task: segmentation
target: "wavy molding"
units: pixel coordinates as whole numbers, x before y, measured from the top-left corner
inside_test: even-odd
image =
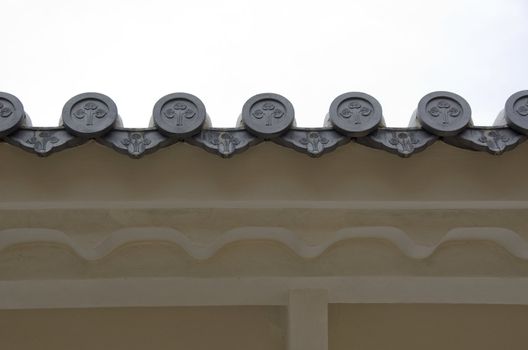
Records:
[[[26,228],[0,230],[0,251],[16,245],[25,244],[56,244],[69,247],[79,256],[84,259],[93,261],[106,257],[115,250],[126,245],[141,242],[157,242],[170,243],[180,247],[193,258],[199,260],[205,260],[211,258],[223,248],[235,242],[250,241],[270,241],[285,245],[301,258],[316,258],[335,245],[344,241],[360,239],[374,239],[388,241],[395,245],[405,256],[414,259],[424,259],[431,256],[443,244],[456,241],[486,241],[495,243],[514,256],[520,259],[528,260],[528,242],[517,233],[508,229],[493,227],[472,227],[456,228],[449,230],[443,238],[434,244],[429,245],[416,243],[407,233],[400,229],[393,227],[363,227],[345,228],[338,231],[324,243],[316,245],[310,244],[291,231],[283,228],[244,227],[227,231],[209,244],[200,244],[193,241],[181,232],[170,228],[129,228],[115,231],[95,246],[89,246],[73,239],[63,232],[57,230]]]

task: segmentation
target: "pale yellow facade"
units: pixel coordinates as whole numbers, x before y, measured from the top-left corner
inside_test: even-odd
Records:
[[[459,149],[439,142],[408,160],[352,143],[317,159],[266,142],[230,159],[222,159],[182,143],[137,160],[129,159],[93,142],[42,159],[0,143],[3,170],[0,191],[0,349],[287,349],[291,350],[392,349],[527,349],[528,310],[528,187],[526,183],[528,145],[524,144],[500,157]]]

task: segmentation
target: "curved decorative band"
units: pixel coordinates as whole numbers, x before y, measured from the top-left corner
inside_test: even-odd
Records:
[[[528,243],[521,235],[509,229],[494,227],[467,227],[450,229],[436,244],[426,245],[416,242],[404,231],[395,227],[354,227],[344,228],[328,236],[328,240],[316,245],[309,243],[288,229],[280,228],[254,227],[243,227],[230,230],[221,234],[214,240],[208,244],[200,244],[193,241],[183,233],[172,228],[154,227],[144,227],[140,228],[128,228],[113,232],[96,246],[87,245],[73,239],[63,232],[57,230],[28,228],[8,229],[0,231],[0,251],[15,245],[35,243],[52,243],[70,247],[79,256],[87,260],[97,260],[107,256],[120,247],[139,242],[157,242],[174,244],[180,247],[194,259],[203,260],[213,257],[223,248],[233,243],[247,241],[270,241],[278,243],[288,248],[301,258],[317,258],[337,244],[348,241],[370,239],[390,242],[406,256],[413,259],[424,259],[430,257],[442,246],[447,243],[460,241],[477,242],[487,241],[495,243],[517,258],[528,261]]]

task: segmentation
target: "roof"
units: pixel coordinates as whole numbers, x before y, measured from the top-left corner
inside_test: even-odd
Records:
[[[304,128],[295,126],[294,107],[285,97],[270,93],[260,94],[252,97],[244,104],[238,128],[211,128],[204,104],[195,96],[185,93],[174,93],[163,97],[154,105],[150,128],[122,128],[116,104],[107,96],[97,93],[83,93],[72,98],[63,107],[60,127],[33,127],[19,99],[9,93],[0,93],[0,138],[12,145],[40,156],[46,156],[65,149],[75,147],[92,140],[133,158],[138,158],[173,144],[184,142],[226,158],[266,141],[304,153],[312,157],[318,157],[352,141],[368,147],[384,150],[402,157],[408,157],[425,149],[438,140],[456,147],[498,155],[510,150],[526,140],[528,133],[528,91],[521,91],[514,94],[506,101],[505,108],[493,126],[477,127],[472,124],[470,106],[462,97],[450,92],[439,91],[428,94],[420,100],[416,112],[407,128],[393,128],[385,126],[381,105],[374,97],[360,92],[351,92],[340,95],[332,102],[323,128]]]

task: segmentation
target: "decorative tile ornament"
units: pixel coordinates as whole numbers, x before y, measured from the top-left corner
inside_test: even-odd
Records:
[[[494,155],[499,155],[514,148],[526,140],[526,137],[506,127],[493,127],[489,128],[468,128],[456,136],[444,138],[445,142],[458,147],[479,151],[484,151]]]
[[[243,152],[251,146],[256,145],[262,141],[243,129],[219,129],[215,130],[211,129],[208,130],[202,130],[202,132],[191,139],[187,141],[192,144],[200,147],[212,153],[219,155],[224,158],[229,158],[234,155]]]
[[[65,105],[62,112],[62,121],[66,129],[74,135],[86,138],[95,138],[103,135],[114,127],[118,119],[117,105],[108,97],[102,94],[96,93],[84,93],[71,98]]]
[[[469,105],[461,96],[448,92],[438,91],[440,92],[433,92],[423,97],[418,104],[417,117],[422,127],[431,133],[440,136],[452,136],[459,133],[471,124],[471,109]]]
[[[350,139],[331,129],[292,129],[287,132],[275,140],[275,142],[282,145],[307,154],[312,157],[318,157],[335,149],[339,146],[349,142]]]
[[[206,110],[204,105],[200,99],[193,95],[185,93],[175,93],[164,96],[156,103],[153,110],[153,119],[154,125],[158,128],[160,132],[169,137],[180,139],[184,139],[197,134],[203,127],[206,121]]]
[[[520,91],[510,96],[506,102],[504,112],[504,116],[507,124],[511,128],[523,134],[528,135],[528,90]]]
[[[23,129],[20,129],[6,137],[6,142],[19,147],[25,150],[43,157],[62,150],[65,149],[77,146],[85,142],[85,140],[72,135],[62,128],[27,128]]]
[[[437,137],[423,130],[418,129],[388,128],[386,129],[379,129],[373,133],[365,137],[357,139],[357,142],[367,146],[382,149],[398,155],[402,157],[409,157],[414,154],[422,151],[437,140]]]
[[[242,118],[244,125],[250,132],[263,139],[271,139],[276,137],[288,130],[294,124],[294,109],[292,104],[284,97],[276,94],[269,93],[265,93],[251,97],[244,105],[242,111]]]
[[[343,134],[350,137],[359,137],[366,136],[380,126],[383,120],[382,112],[382,108],[378,101],[373,97],[367,94],[359,92],[350,92],[338,96],[332,103],[329,110],[329,119],[334,128]]]
[[[163,135],[154,129],[117,129],[110,132],[98,140],[99,142],[133,158],[139,158],[146,154],[152,153],[160,148],[165,147],[175,142],[176,141]]]
[[[19,99],[12,95],[4,92],[0,92],[0,137],[6,136],[11,133],[17,129],[23,124],[26,117],[23,106]]]

